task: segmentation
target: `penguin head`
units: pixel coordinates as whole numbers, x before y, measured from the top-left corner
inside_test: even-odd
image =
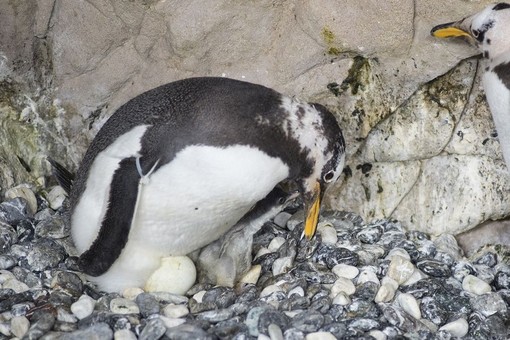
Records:
[[[435,37],[441,38],[458,37],[462,37],[466,38],[472,43],[476,44],[483,53],[484,58],[493,58],[507,51],[510,46],[510,4],[506,3],[499,3],[490,5],[480,12],[465,18],[459,21],[438,25],[431,29],[431,34]]]
[[[310,104],[319,114],[321,124],[313,124],[318,133],[313,145],[303,146],[310,151],[301,176],[297,183],[303,199],[305,208],[305,223],[304,234],[309,240],[314,236],[318,222],[320,207],[325,191],[330,184],[335,182],[343,171],[345,160],[345,142],[340,128],[333,114],[324,107],[316,103]],[[298,135],[298,139],[306,139],[303,134]],[[304,142],[299,142],[303,145],[307,144]]]

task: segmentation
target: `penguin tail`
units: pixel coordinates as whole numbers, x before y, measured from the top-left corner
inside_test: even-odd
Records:
[[[73,173],[68,170],[61,164],[56,161],[50,157],[47,157],[48,162],[52,165],[52,174],[56,179],[58,183],[65,191],[68,195],[70,193],[71,187],[75,177]]]

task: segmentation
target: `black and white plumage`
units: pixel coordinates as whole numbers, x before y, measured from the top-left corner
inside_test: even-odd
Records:
[[[465,37],[476,43],[481,50],[485,63],[485,71],[483,75],[483,84],[486,96],[496,127],[505,162],[510,170],[510,3],[499,3],[488,6],[480,12],[456,22],[438,25],[432,29],[431,34],[436,37],[442,38],[455,37]]]
[[[310,238],[315,233],[321,200],[326,186],[338,178],[343,168],[345,149],[342,133],[333,115],[321,105],[304,103],[259,85],[223,78],[189,78],[167,84],[139,95],[118,109],[99,131],[86,153],[72,186],[69,198],[72,237],[80,256],[79,262],[84,272],[105,291],[122,291],[125,287],[141,286],[158,266],[161,257],[188,254],[217,239],[239,221],[256,203],[264,198],[280,181],[293,180],[297,184],[306,208],[305,235]]]

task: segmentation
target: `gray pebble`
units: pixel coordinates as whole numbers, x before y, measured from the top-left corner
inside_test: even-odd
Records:
[[[292,325],[293,327],[306,333],[315,332],[319,330],[322,326],[324,322],[324,316],[320,312],[314,311],[305,311],[295,316],[292,320]]]
[[[113,339],[113,332],[109,325],[105,323],[98,323],[90,326],[84,329],[82,329],[69,333],[65,334],[62,338],[62,340],[72,340],[85,339],[96,340]]]
[[[41,271],[52,268],[57,267],[60,262],[63,261],[65,255],[65,251],[63,247],[59,245],[53,240],[49,238],[44,238],[36,241],[33,246],[32,250],[27,256],[27,262],[31,269],[35,271]]]
[[[138,295],[137,295],[135,299],[135,301],[139,308],[141,315],[146,318],[150,316],[150,315],[157,314],[160,312],[160,306],[158,302],[155,297],[151,294],[147,293],[142,293]]]
[[[151,320],[150,320],[143,329],[141,333],[140,332],[139,340],[156,340],[162,337],[166,332],[166,328],[163,322],[159,318],[155,318]]]

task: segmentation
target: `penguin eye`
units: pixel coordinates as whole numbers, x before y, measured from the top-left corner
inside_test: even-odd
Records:
[[[480,30],[472,30],[472,35],[476,40],[478,37],[480,32],[478,31]]]
[[[286,201],[284,197],[280,197],[278,200],[278,204],[280,205],[285,203],[285,201]]]
[[[330,171],[326,173],[323,178],[324,182],[328,183],[331,182],[334,176],[334,172],[332,171]]]

